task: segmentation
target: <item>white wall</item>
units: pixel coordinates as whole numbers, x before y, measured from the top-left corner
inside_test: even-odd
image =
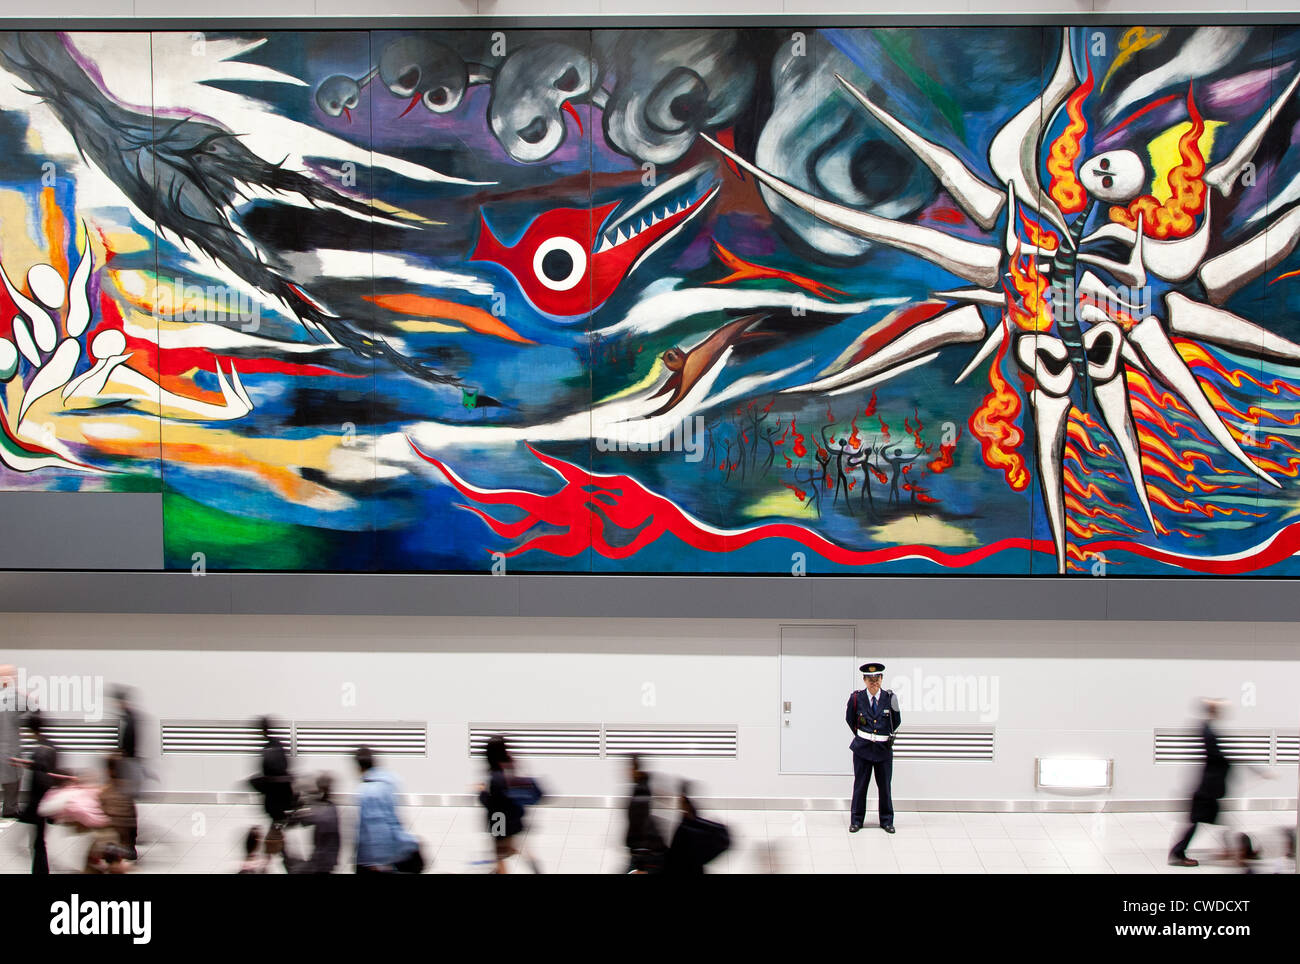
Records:
[[[655,769],[695,778],[709,797],[844,798],[850,782],[843,777],[779,774],[780,671],[778,622],[757,620],[565,620],[198,616],[6,615],[0,628],[0,658],[42,675],[90,675],[138,686],[144,708],[155,718],[244,720],[267,712],[298,720],[425,720],[429,726],[429,757],[394,762],[409,792],[464,794],[480,774],[467,752],[468,722],[739,724],[740,755],[737,760],[667,761]],[[1233,701],[1228,726],[1300,728],[1300,645],[1291,624],[867,620],[857,624],[858,660],[878,658],[889,664],[889,676],[982,676],[997,686],[996,759],[991,763],[899,763],[894,788],[899,800],[1065,800],[1034,789],[1033,762],[1042,754],[1100,756],[1115,759],[1114,801],[1177,800],[1190,770],[1152,764],[1153,728],[1188,722],[1195,697],[1213,694]],[[165,789],[233,791],[254,766],[251,758],[168,756],[161,763]],[[622,773],[614,761],[549,759],[536,765],[557,795],[617,795]],[[1297,776],[1293,767],[1274,783],[1243,773],[1233,796],[1294,798]],[[976,722],[979,712],[910,710],[907,723]],[[351,767],[342,759],[326,762],[351,783]],[[654,685],[655,706],[642,705],[646,683]],[[847,731],[837,730],[848,769]],[[355,691],[355,706],[343,706],[344,691]],[[842,720],[842,700],[825,710]]]

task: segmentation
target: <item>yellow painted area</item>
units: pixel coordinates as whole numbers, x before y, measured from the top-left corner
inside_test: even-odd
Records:
[[[399,320],[393,324],[399,330],[412,333],[463,333],[467,331],[465,327],[429,320]]]
[[[1167,30],[1149,28],[1141,26],[1132,26],[1119,39],[1114,60],[1103,78],[1099,92],[1104,92],[1114,73],[1140,51],[1161,42],[1167,34]]]
[[[446,222],[427,218],[409,210],[375,199],[370,202],[375,210],[392,217],[417,223],[426,226],[445,226]]]
[[[24,392],[21,377],[15,377],[3,385],[4,393],[4,403],[5,411],[13,413],[13,418],[16,419],[23,397]]]
[[[972,547],[979,544],[974,534],[936,518],[924,516],[914,518],[909,516],[880,526],[872,527],[871,534],[876,541],[905,545],[914,544],[954,547]]]
[[[1163,203],[1172,196],[1167,181],[1169,172],[1182,161],[1178,147],[1179,139],[1190,131],[1193,125],[1188,121],[1173,126],[1151,141],[1147,150],[1155,176],[1151,194]],[[1202,157],[1208,159],[1211,154],[1217,130],[1224,126],[1224,122],[1207,120],[1204,131],[1199,139],[1198,144]]]
[[[351,499],[303,477],[300,473],[302,467],[325,468],[330,454],[341,442],[340,436],[324,435],[311,439],[247,438],[228,430],[197,424],[168,423],[163,425],[163,459],[198,467],[209,466],[242,473],[256,478],[284,499],[328,510],[344,508],[352,504]],[[96,440],[98,450],[106,454],[134,458],[153,458],[158,454],[156,427],[152,439],[109,438]]]
[[[741,510],[744,516],[751,518],[760,518],[777,516],[798,518],[801,514],[811,516],[805,504],[801,502],[792,490],[783,488],[772,492]]]
[[[122,231],[104,232],[105,241],[108,247],[118,254],[130,254],[148,250],[150,246],[148,240],[134,232]]]
[[[0,189],[0,248],[3,252],[4,269],[15,286],[30,296],[26,283],[26,274],[33,265],[43,262],[54,266],[67,282],[70,269],[67,260],[70,251],[61,250],[54,252],[47,250],[48,239],[44,236],[34,239],[29,233],[35,213],[35,226],[43,230],[53,230],[57,224],[59,235],[66,226],[72,236],[76,250],[84,253],[88,243],[93,253],[96,270],[107,260],[103,242],[94,230],[84,231],[79,220],[71,213],[64,212],[53,204],[53,192],[43,192],[37,210],[33,211],[26,198],[20,192]]]
[[[597,404],[602,404],[629,396],[652,386],[658,382],[666,369],[661,358],[657,358],[646,376],[637,382],[600,400]]]
[[[25,291],[25,281],[27,270],[34,264],[48,260],[42,246],[32,239],[26,229],[31,224],[31,210],[26,198],[17,191],[0,191],[0,236],[3,240],[3,262],[6,273],[15,286]]]
[[[119,270],[109,269],[107,273],[117,289],[131,306],[151,316],[157,313],[163,318],[186,318],[193,319],[214,317],[231,312],[230,290],[223,286],[214,285],[178,284],[168,279],[159,280],[152,272],[141,270]],[[209,298],[209,289],[214,296]]]
[[[113,409],[112,414],[101,420],[83,418],[84,409],[65,409],[60,392],[54,391],[35,401],[24,417],[20,431],[11,420],[16,419],[23,397],[22,381],[15,379],[4,386],[4,402],[11,419],[10,426],[18,436],[26,441],[60,450],[65,446],[91,445],[97,450],[103,450],[102,439],[111,438],[114,442],[139,439],[139,458],[156,459],[158,452],[158,421],[156,416],[122,409]]]

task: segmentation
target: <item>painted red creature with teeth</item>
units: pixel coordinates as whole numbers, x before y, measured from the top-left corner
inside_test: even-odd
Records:
[[[479,238],[469,260],[497,263],[508,270],[531,305],[546,315],[564,318],[584,316],[599,308],[613,293],[622,280],[656,249],[678,233],[719,191],[716,186],[696,200],[638,206],[615,223],[608,223],[620,202],[613,202],[593,208],[556,208],[539,215],[526,228],[516,243],[508,246],[501,242],[481,214]]]

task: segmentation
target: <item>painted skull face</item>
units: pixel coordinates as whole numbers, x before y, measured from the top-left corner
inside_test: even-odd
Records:
[[[1097,155],[1085,161],[1080,167],[1080,181],[1090,196],[1098,200],[1109,203],[1123,203],[1131,200],[1142,193],[1147,177],[1146,169],[1141,159],[1135,152],[1128,150],[1116,150]]]
[[[661,164],[674,162],[691,150],[700,131],[715,129],[731,124],[751,97],[758,70],[739,32],[715,30],[672,30],[645,36],[626,34],[614,48],[611,62],[618,66],[618,81],[602,115],[608,141],[628,156]]]
[[[359,104],[361,88],[357,81],[347,75],[333,75],[325,79],[316,91],[315,99],[318,107],[327,115],[333,117],[344,115],[351,121],[351,113]]]
[[[496,74],[489,110],[489,119],[494,135],[513,159],[524,162],[539,161],[549,156],[563,143],[566,133],[564,113],[566,109],[576,115],[570,102],[586,97],[594,85],[596,68],[592,59],[580,50],[563,43],[545,43],[522,48],[509,56]]]
[[[825,92],[841,88],[836,75],[851,76],[858,68],[825,40],[810,36],[804,53],[791,41],[785,42],[772,65],[773,112],[758,139],[755,158],[757,165],[814,196],[884,218],[899,219],[920,210],[932,196],[937,182],[930,170],[875,120],[843,97],[826,97]],[[762,195],[772,213],[804,242],[825,257],[859,259],[871,248],[871,242],[834,227],[765,186]]]
[[[408,35],[392,42],[380,53],[379,78],[394,96],[410,99],[408,111],[418,102],[434,113],[448,113],[460,105],[468,86],[468,72],[465,62],[458,53],[427,35]]]

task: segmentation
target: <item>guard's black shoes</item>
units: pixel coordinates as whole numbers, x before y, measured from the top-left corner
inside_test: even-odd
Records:
[[[886,833],[893,834],[896,832],[894,827],[891,824],[890,826],[886,826],[882,828]]]
[[[849,828],[849,833],[856,833],[862,829],[862,826],[859,824],[852,824]]]
[[[1183,867],[1194,867],[1199,866],[1199,861],[1186,857],[1179,857],[1172,855],[1169,858],[1168,863],[1170,866]]]

